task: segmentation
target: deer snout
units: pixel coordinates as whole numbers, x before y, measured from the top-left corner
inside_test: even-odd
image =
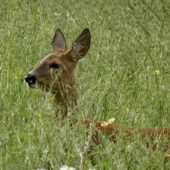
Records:
[[[29,73],[26,77],[25,75],[25,82],[28,83],[29,87],[34,88],[36,88],[36,77],[30,74]]]

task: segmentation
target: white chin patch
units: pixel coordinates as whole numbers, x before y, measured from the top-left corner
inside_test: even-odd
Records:
[[[36,83],[32,84],[28,84],[30,88],[36,88]]]

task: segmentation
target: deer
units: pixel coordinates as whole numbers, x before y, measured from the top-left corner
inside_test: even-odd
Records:
[[[54,105],[56,109],[54,113],[54,117],[57,118],[60,116],[64,119],[68,117],[68,111],[70,110],[73,112],[78,112],[77,102],[76,81],[76,68],[78,64],[79,60],[81,60],[87,53],[90,47],[91,39],[91,35],[89,29],[85,28],[77,38],[73,41],[71,49],[67,52],[67,46],[65,37],[61,30],[57,29],[51,43],[52,49],[52,53],[48,55],[40,61],[39,65],[31,71],[25,76],[25,81],[30,88],[38,88],[52,93],[54,97]],[[97,130],[95,130],[91,137],[92,141],[97,145],[101,144],[100,143],[99,138],[99,130],[103,135],[107,135],[113,143],[117,143],[116,135],[121,134],[122,130],[126,133],[125,137],[131,136],[134,128],[128,127],[123,127],[109,123],[104,125],[102,121],[96,123],[92,120],[85,120],[84,125],[89,128],[93,124]],[[146,148],[152,147],[154,152],[157,147],[156,139],[162,135],[166,136],[170,142],[170,128],[144,128],[138,130],[142,132],[144,139],[147,135],[151,138],[152,146],[147,145]],[[71,126],[77,123],[77,119],[74,119]],[[90,136],[90,132],[87,132],[86,136]],[[166,152],[168,149],[168,144],[164,151]]]

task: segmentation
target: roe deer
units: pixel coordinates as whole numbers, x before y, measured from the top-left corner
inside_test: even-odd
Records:
[[[63,118],[67,116],[69,109],[78,111],[77,106],[76,81],[75,72],[78,61],[84,57],[88,51],[90,46],[91,38],[90,32],[88,28],[85,28],[82,32],[76,39],[72,44],[72,48],[66,53],[66,47],[67,47],[65,38],[62,32],[58,28],[56,31],[53,39],[51,44],[52,46],[52,53],[47,56],[41,60],[39,66],[34,69],[25,77],[25,81],[28,83],[29,87],[34,88],[38,87],[47,91],[51,91],[54,95],[54,103],[56,107],[56,110],[54,114],[56,118],[61,114]],[[123,129],[126,135],[126,136],[130,136],[133,128],[124,128],[120,127],[117,125],[108,124],[105,126],[103,126],[103,122],[97,122],[96,126],[98,130],[99,130],[104,134],[110,136],[112,141],[116,144],[116,134],[121,133]],[[152,147],[154,151],[156,149],[157,143],[155,142],[156,138],[163,134],[170,140],[170,128],[143,128],[141,130],[144,136],[144,137],[148,135],[150,137],[153,144]],[[96,145],[100,144],[98,137],[98,133],[96,130],[92,136],[93,141]],[[92,120],[86,120],[85,123],[86,126],[90,127],[93,122]],[[166,146],[165,151],[168,149]]]
[[[45,89],[46,91],[50,91],[55,95],[54,104],[56,105],[57,109],[55,113],[55,117],[58,117],[59,112],[62,114],[63,118],[67,116],[68,110],[68,108],[75,109],[77,109],[77,100],[76,89],[75,84],[76,86],[75,71],[76,67],[79,60],[84,57],[89,49],[90,45],[90,39],[91,41],[90,33],[88,29],[85,29],[78,38],[74,41],[72,45],[72,49],[70,51],[66,52],[66,41],[64,36],[62,32],[58,29],[57,29],[51,44],[52,46],[52,53],[50,54],[42,60],[40,62],[39,66],[34,69],[30,72],[28,74],[25,78],[25,80],[31,88],[36,88],[36,84],[41,88]]]

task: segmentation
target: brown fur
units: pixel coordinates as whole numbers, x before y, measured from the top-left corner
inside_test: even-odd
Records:
[[[85,56],[88,51],[90,44],[91,39],[89,29],[84,29],[77,39],[73,42],[71,50],[65,52],[67,47],[64,35],[59,29],[57,29],[51,44],[53,49],[52,48],[53,53],[44,58],[37,67],[30,72],[28,74],[25,78],[25,82],[26,81],[30,87],[35,87],[36,82],[39,88],[45,89],[47,91],[51,91],[54,95],[54,103],[56,107],[56,110],[54,114],[56,118],[61,114],[63,118],[67,116],[69,110],[74,111],[74,110],[78,111],[77,106],[76,81],[75,71],[78,61]],[[129,127],[126,128],[120,127],[117,125],[108,124],[107,126],[102,126],[102,122],[97,122],[96,126],[98,130],[100,130],[103,134],[108,135],[113,142],[116,143],[116,134],[122,133],[122,129],[125,133],[125,136],[131,136],[134,129]],[[163,128],[165,129],[157,128],[144,128],[140,130],[143,134],[143,139],[145,136],[149,136],[153,144],[152,147],[154,151],[157,147],[157,143],[155,143],[155,139],[161,135],[165,135],[170,141],[170,128]],[[100,144],[99,140],[98,131],[95,131],[92,137],[93,142],[97,145]],[[90,127],[93,122],[92,120],[86,120],[85,123],[87,127]],[[72,125],[78,121],[76,120],[72,121]],[[55,67],[59,66],[59,68],[55,68]],[[168,148],[165,148],[166,152]],[[86,134],[89,136],[89,133]],[[149,147],[149,145],[146,146]]]
[[[98,130],[99,130],[104,134],[108,136],[110,136],[111,141],[115,143],[117,142],[116,135],[119,134],[125,134],[125,137],[130,137],[135,129],[130,127],[121,127],[117,125],[109,124],[106,126],[102,126],[103,122],[97,122],[95,126],[96,126]],[[150,137],[153,151],[155,151],[157,147],[157,144],[156,139],[157,139],[162,135],[166,137],[170,142],[170,128],[145,128],[141,129],[138,129],[138,131],[142,134],[143,138],[143,140],[146,136]],[[94,135],[92,137],[93,142],[97,145],[101,144],[100,143],[99,140],[99,136],[97,131],[95,131]],[[86,120],[85,123],[87,127],[90,127],[93,122],[92,120]],[[165,152],[169,149],[169,144],[167,143],[165,143],[164,153]],[[148,143],[147,146],[148,149],[150,147]],[[89,135],[88,133],[87,135]]]

